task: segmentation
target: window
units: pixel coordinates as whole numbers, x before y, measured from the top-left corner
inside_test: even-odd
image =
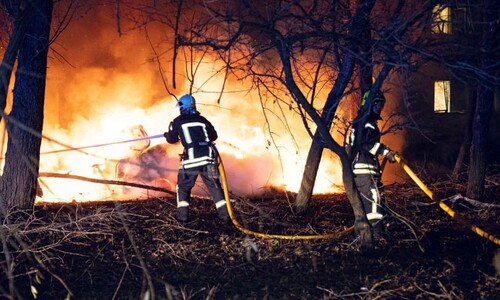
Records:
[[[451,11],[450,7],[447,7],[440,4],[437,4],[433,9],[433,17],[432,32],[435,33],[439,33],[450,34],[451,32]]]
[[[469,101],[471,91],[468,86],[464,83],[457,81],[442,80],[434,82],[434,113],[464,113],[466,110],[467,104]]]
[[[434,112],[439,113],[447,113],[451,112],[451,104],[450,100],[451,96],[451,85],[450,81],[435,81],[434,86]]]

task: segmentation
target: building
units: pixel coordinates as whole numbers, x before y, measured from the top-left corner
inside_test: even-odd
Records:
[[[478,86],[488,81],[481,73],[484,50],[484,38],[494,39],[493,45],[499,45],[499,32],[484,32],[484,18],[483,1],[456,0],[437,5],[433,11],[430,24],[427,29],[430,44],[434,45],[431,51],[436,59],[426,62],[410,75],[410,81],[408,85],[407,113],[409,113],[410,128],[406,131],[405,144],[402,150],[403,156],[409,160],[417,161],[429,170],[447,172],[454,167],[462,144],[469,136],[475,102],[477,98]],[[496,67],[496,71],[491,74],[497,78],[488,84],[494,88],[494,93],[488,143],[487,158],[489,163],[500,162],[500,97],[498,79],[500,67]],[[498,53],[493,52],[486,54],[498,61]],[[499,4],[492,4],[495,8],[498,22]],[[465,160],[469,159],[467,150]]]

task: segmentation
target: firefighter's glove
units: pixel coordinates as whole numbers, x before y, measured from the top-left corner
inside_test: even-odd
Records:
[[[394,152],[395,151],[389,150],[387,154],[385,155],[389,162],[391,163],[395,163],[396,161],[395,157],[396,153]]]

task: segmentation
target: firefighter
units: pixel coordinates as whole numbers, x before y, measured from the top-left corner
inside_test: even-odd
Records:
[[[218,136],[216,131],[211,123],[197,111],[196,106],[195,99],[191,94],[186,94],[179,98],[178,105],[181,114],[173,120],[169,126],[169,130],[164,135],[168,143],[174,144],[180,140],[184,148],[178,173],[177,184],[177,202],[176,219],[182,222],[188,221],[190,198],[192,189],[199,175],[200,175],[210,194],[215,204],[219,219],[225,222],[229,222],[229,217],[224,196],[217,169],[217,155],[215,147],[213,143]]]
[[[363,96],[361,106],[357,116],[353,123],[350,135],[349,147],[350,145],[349,153],[353,169],[355,183],[358,191],[363,203],[367,218],[375,234],[381,234],[385,232],[385,227],[382,221],[386,214],[385,201],[383,191],[383,185],[381,182],[382,169],[378,159],[379,155],[385,156],[389,162],[395,163],[395,153],[385,145],[380,142],[381,132],[376,123],[382,119],[380,115],[383,109],[385,102],[385,97],[379,90],[371,103],[367,103],[370,91],[367,91]]]

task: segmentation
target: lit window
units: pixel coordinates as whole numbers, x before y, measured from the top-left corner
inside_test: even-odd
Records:
[[[451,112],[450,106],[451,90],[451,86],[450,81],[435,81],[434,86],[434,112],[439,113],[446,113]]]
[[[451,32],[451,8],[447,7],[440,4],[436,5],[433,9],[433,17],[432,32],[435,33],[441,33],[450,34]]]

